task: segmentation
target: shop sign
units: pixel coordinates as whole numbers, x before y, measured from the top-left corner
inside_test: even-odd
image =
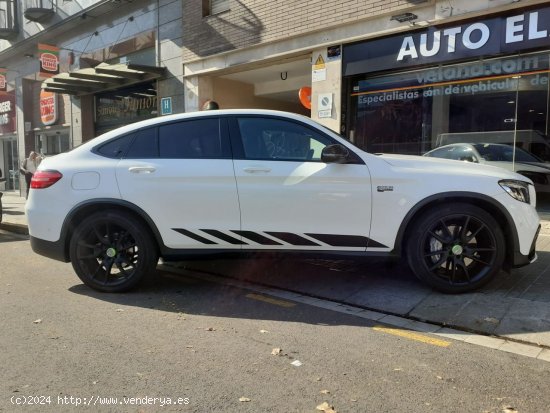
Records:
[[[43,125],[51,125],[56,123],[58,119],[57,100],[57,94],[55,93],[42,90],[40,93],[40,98],[39,102],[41,121]]]
[[[54,46],[43,44],[38,44],[39,57],[40,63],[40,76],[45,77],[51,77],[59,73],[59,48]]]
[[[424,30],[356,44],[346,45],[344,49],[344,76],[352,75],[441,62],[459,59],[508,53],[550,46],[550,7],[548,7],[505,16],[501,16],[476,22],[470,22],[463,25],[443,28],[436,26]]]
[[[15,101],[15,96],[12,94],[8,94],[0,96],[0,133],[11,133],[15,132],[15,118],[16,114]]]
[[[96,130],[108,130],[118,126],[157,116],[158,112],[156,92],[152,83],[148,83],[143,85],[118,90],[96,95],[95,104],[95,116]]]
[[[7,81],[6,77],[7,69],[4,68],[0,68],[0,93],[8,91],[7,90]]]
[[[172,114],[172,98],[170,97],[163,97],[165,98],[161,98],[161,115],[167,115]]]

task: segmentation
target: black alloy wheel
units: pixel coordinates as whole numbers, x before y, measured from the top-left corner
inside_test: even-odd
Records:
[[[409,264],[417,277],[441,292],[450,293],[459,293],[471,291],[484,285],[492,279],[500,270],[504,261],[505,251],[504,237],[500,227],[490,214],[478,207],[467,204],[454,204],[429,211],[416,222],[411,232],[407,247],[407,252]]]
[[[143,224],[132,216],[118,211],[108,211],[94,214],[82,221],[74,231],[70,244],[70,258],[74,269],[80,279],[87,285],[96,290],[106,292],[120,292],[129,290],[153,276],[158,260],[158,256],[149,231]]]

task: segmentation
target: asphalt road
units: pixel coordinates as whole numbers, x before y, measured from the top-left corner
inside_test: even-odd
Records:
[[[222,284],[164,273],[153,287],[126,294],[100,294],[82,285],[70,266],[35,255],[24,237],[0,233],[0,367],[0,412],[50,411],[161,412],[314,412],[325,402],[339,412],[549,412],[550,363],[452,340],[442,340],[426,334],[416,336],[380,326],[361,318],[257,294]]]

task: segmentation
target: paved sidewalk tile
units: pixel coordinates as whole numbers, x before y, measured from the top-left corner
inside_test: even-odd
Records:
[[[542,349],[537,347],[525,344],[507,341],[503,345],[499,347],[499,351],[500,350],[520,355],[535,358],[541,353]]]

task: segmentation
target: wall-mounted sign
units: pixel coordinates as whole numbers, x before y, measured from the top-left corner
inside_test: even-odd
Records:
[[[332,93],[320,93],[318,96],[318,118],[331,118],[332,114],[332,109],[333,97]]]
[[[161,98],[161,115],[167,115],[172,114],[172,98],[170,97],[163,97],[165,98]]]
[[[39,102],[41,121],[43,125],[51,125],[56,123],[58,119],[57,100],[57,94],[55,93],[42,90],[40,93],[40,97]]]
[[[95,95],[95,122],[96,134],[102,133],[120,126],[157,116],[158,112],[156,91],[154,83],[147,83],[103,93]]]
[[[16,128],[16,124],[15,120],[16,116],[15,100],[15,96],[13,92],[8,92],[5,94],[0,96],[0,133],[11,133],[15,132]]]
[[[7,90],[7,81],[6,77],[7,69],[4,68],[0,68],[0,93],[8,91]]]
[[[320,54],[319,54],[313,66],[312,71],[312,82],[322,81],[326,80],[326,65],[322,55]]]
[[[427,29],[380,39],[347,45],[343,49],[344,76],[405,68],[413,66],[481,56],[490,56],[550,46],[550,6],[525,12],[513,12],[509,14],[475,22],[470,22],[457,26],[435,26]]]
[[[59,73],[59,48],[54,46],[43,44],[38,44],[38,48],[40,64],[40,76],[45,77],[51,77]]]
[[[327,47],[327,59],[328,61],[332,61],[339,60],[341,57],[341,47],[342,46],[338,45],[337,46],[333,46]]]

